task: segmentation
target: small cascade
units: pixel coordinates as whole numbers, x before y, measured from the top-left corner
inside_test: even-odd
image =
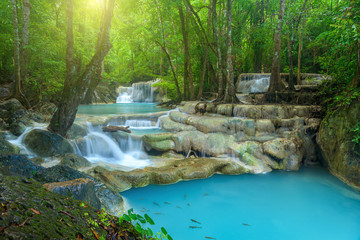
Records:
[[[154,126],[152,121],[148,120],[126,120],[125,124],[123,125],[128,126],[130,126],[130,128],[145,129],[152,128],[156,128],[156,126]]]
[[[242,81],[238,83],[237,90],[238,92],[245,93],[252,93],[263,92],[267,92],[270,84],[270,76],[256,75],[255,74],[252,78],[246,79],[242,79]]]
[[[122,135],[114,135],[114,136],[109,133],[103,133],[101,129],[92,127],[91,124],[88,124],[89,133],[84,137],[85,141],[80,147],[78,143],[74,143],[75,147],[79,153],[81,155],[86,158],[93,163],[98,162],[103,162],[108,164],[117,165],[123,165],[130,168],[139,168],[144,167],[150,164],[150,162],[147,158],[147,155],[142,150],[143,148],[141,139],[135,140],[130,136],[126,134]]]
[[[119,95],[116,102],[118,103],[122,103],[143,102],[147,102],[149,103],[154,102],[154,89],[152,85],[158,81],[159,80],[154,80],[156,81],[142,82],[132,84],[132,87],[120,87],[119,90]]]
[[[120,87],[119,90],[119,96],[117,98],[116,103],[131,103],[132,101],[131,97],[132,95],[132,91],[133,93],[132,87]]]

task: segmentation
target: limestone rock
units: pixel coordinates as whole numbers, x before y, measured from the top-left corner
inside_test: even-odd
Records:
[[[177,111],[170,111],[169,115],[170,119],[176,122],[186,124],[187,120],[190,115]]]
[[[282,169],[287,170],[298,170],[300,166],[302,158],[303,157],[302,152],[298,151],[298,149],[294,142],[290,140],[278,138],[273,140],[263,143],[264,154],[265,153],[272,157],[282,165]]]
[[[170,117],[167,116],[165,117],[160,118],[160,124],[162,129],[169,131],[191,131],[196,130],[196,128],[192,126],[177,122],[173,121]]]
[[[164,166],[158,168],[152,167],[148,167],[144,169],[136,169],[128,172],[122,171],[108,171],[102,168],[97,167],[88,172],[89,174],[105,183],[107,186],[115,191],[124,191],[133,187],[140,187],[152,184],[168,184],[177,182],[183,180],[187,180],[203,178],[207,178],[211,176],[215,173],[236,174],[241,174],[251,172],[247,167],[240,163],[232,160],[217,159],[211,158],[196,158],[194,159],[186,159],[170,161]]]
[[[145,148],[149,151],[153,149],[159,151],[164,152],[172,150],[175,150],[175,144],[172,140],[172,135],[173,137],[174,133],[160,133],[158,134],[147,134],[142,137],[142,140],[143,138]]]
[[[78,179],[70,180],[70,181],[50,183],[44,184],[43,186],[47,189],[52,192],[71,197],[77,200],[83,201],[89,204],[95,208],[99,209],[101,208],[101,204],[95,193],[94,183],[95,182],[91,180],[86,178],[80,178]]]
[[[44,130],[38,129],[34,129],[25,135],[23,142],[24,144],[29,150],[42,157],[46,157],[68,153],[73,153],[73,148],[69,142],[69,141],[57,134]]]
[[[85,158],[76,154],[72,153],[68,153],[61,156],[60,157],[60,165],[68,166],[75,169],[78,169],[83,167],[87,167],[91,166],[91,163]]]
[[[355,128],[359,121],[360,117],[360,102],[355,102],[347,109],[342,109],[331,116],[326,117],[326,121],[322,121],[317,138],[317,141],[321,149],[325,164],[326,164],[332,173],[344,181],[353,186],[360,188],[360,144],[352,141],[354,134],[351,130]]]
[[[181,107],[179,107],[180,112],[188,113],[191,114],[195,114],[196,112],[195,108],[198,103],[199,102],[182,102]]]

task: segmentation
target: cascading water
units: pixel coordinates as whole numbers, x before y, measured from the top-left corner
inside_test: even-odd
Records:
[[[243,93],[250,93],[263,92],[267,92],[270,84],[270,74],[269,76],[265,75],[253,75],[253,76],[245,78],[242,78],[237,87],[237,91]]]
[[[120,87],[119,90],[119,94],[116,101],[118,103],[131,103],[132,101],[131,97],[132,95],[132,91],[133,93],[132,87]]]
[[[126,126],[130,126],[132,128],[142,129],[153,128],[157,128],[154,124],[153,126],[153,122],[149,120],[126,120],[124,125]]]
[[[153,84],[157,82],[157,80],[155,81],[145,82],[141,82],[132,84],[132,87],[120,87],[119,90],[119,95],[116,102],[119,103],[143,102],[154,102],[154,91]]]
[[[125,133],[103,133],[100,127],[96,128],[89,124],[88,123],[88,128],[89,132],[84,138],[85,142],[81,144],[77,143],[74,143],[76,149],[78,149],[79,153],[90,161],[94,163],[102,162],[106,164],[117,165],[121,165],[131,169],[144,167],[150,164],[150,160],[148,160],[147,156],[143,150],[142,141],[133,139],[131,138],[133,137]]]

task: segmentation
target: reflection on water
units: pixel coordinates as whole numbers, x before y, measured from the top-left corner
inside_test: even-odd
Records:
[[[205,239],[206,236],[215,238],[219,240],[256,239],[277,239],[281,240],[296,239],[328,239],[360,239],[360,194],[345,185],[321,167],[302,168],[299,172],[273,172],[268,174],[231,176],[218,175],[209,179],[192,181],[163,186],[152,185],[144,188],[132,189],[122,193],[128,204],[141,214],[147,213],[154,219],[158,226],[164,226],[174,239]],[[194,219],[202,224],[197,224],[189,219]],[[200,227],[202,228],[190,228],[190,226]],[[160,206],[154,205],[156,201]]]

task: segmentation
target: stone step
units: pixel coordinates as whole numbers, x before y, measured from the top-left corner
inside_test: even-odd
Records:
[[[200,113],[204,114],[209,113],[222,115],[230,117],[240,117],[254,119],[288,119],[298,117],[307,118],[311,118],[315,113],[315,115],[321,110],[319,106],[315,105],[310,106],[304,105],[280,105],[276,104],[266,105],[257,105],[235,104],[220,104],[201,102],[186,102],[181,106],[179,107],[179,111],[190,114]]]

